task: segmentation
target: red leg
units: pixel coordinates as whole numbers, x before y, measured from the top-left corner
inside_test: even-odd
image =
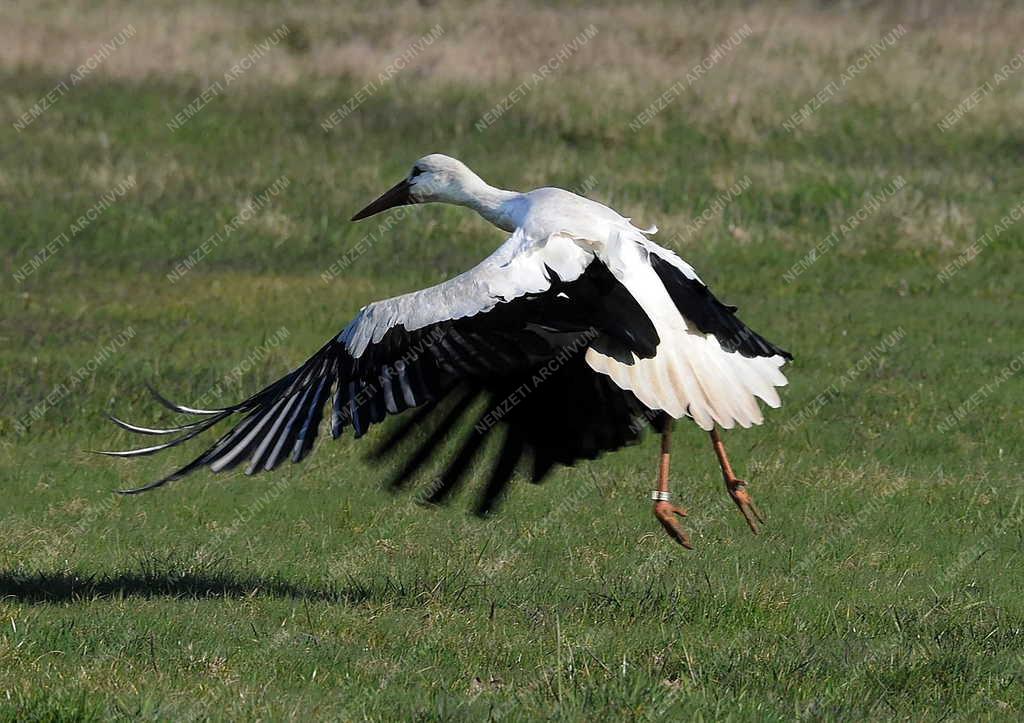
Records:
[[[764,520],[761,515],[747,489],[749,483],[736,477],[729,461],[722,441],[716,428],[712,428],[710,435],[722,472],[725,483],[730,496],[736,504],[754,535],[759,533],[758,523],[764,524]]]
[[[654,500],[653,513],[669,536],[687,549],[693,549],[689,536],[680,526],[675,517],[685,517],[687,513],[685,509],[671,504],[668,478],[670,461],[671,433],[674,420],[668,418],[662,436],[659,472],[656,491],[651,494]]]

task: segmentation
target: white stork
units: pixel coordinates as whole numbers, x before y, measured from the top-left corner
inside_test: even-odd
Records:
[[[735,476],[716,428],[748,427],[763,421],[757,398],[773,408],[781,405],[776,388],[788,383],[780,368],[792,355],[749,329],[735,315],[736,308],[720,303],[685,260],[647,238],[657,229],[642,230],[607,206],[555,187],[520,193],[491,187],[459,160],[437,153],[418,159],[409,175],[353,217],[353,222],[400,205],[439,202],[469,207],[511,236],[476,267],[436,286],[367,305],[344,328],[301,366],[240,403],[219,409],[197,409],[174,404],[154,392],[158,400],[173,411],[197,416],[197,420],[169,429],[142,428],[112,417],[114,422],[133,433],[177,436],[162,444],[108,454],[125,457],[151,454],[180,444],[237,415],[242,419],[199,456],[168,476],[126,494],[150,490],[205,466],[216,472],[248,460],[247,473],[273,469],[288,455],[296,463],[313,447],[326,403],[332,396],[331,433],[336,438],[349,426],[357,438],[387,416],[417,408],[379,450],[388,451],[407,441],[411,431],[428,430],[393,482],[401,486],[426,463],[482,393],[489,402],[428,494],[431,501],[441,502],[454,490],[496,429],[505,431],[477,510],[483,514],[494,506],[525,454],[532,456],[532,481],[540,482],[555,464],[570,465],[637,441],[648,422],[663,435],[653,512],[668,534],[686,548],[692,545],[675,518],[687,513],[671,504],[668,479],[672,420],[687,416],[710,435],[729,493],[755,534],[762,519],[742,480]]]

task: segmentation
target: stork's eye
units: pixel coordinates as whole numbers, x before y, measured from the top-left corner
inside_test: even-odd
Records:
[[[415,177],[421,174],[423,171],[422,169],[416,166],[414,166],[412,170],[411,177]]]

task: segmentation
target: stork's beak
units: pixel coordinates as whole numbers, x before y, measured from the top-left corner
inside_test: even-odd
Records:
[[[413,204],[417,202],[412,198],[410,193],[411,185],[408,179],[403,179],[352,217],[351,221],[357,221],[398,206]]]

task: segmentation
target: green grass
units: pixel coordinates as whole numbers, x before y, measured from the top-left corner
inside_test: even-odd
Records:
[[[356,82],[226,93],[174,134],[164,124],[203,87],[185,82],[99,80],[77,87],[21,134],[3,123],[0,224],[4,231],[0,334],[0,479],[0,717],[23,720],[332,718],[385,720],[858,719],[1019,719],[1024,712],[1024,570],[1020,473],[1023,388],[1017,375],[1000,384],[948,431],[939,425],[1021,353],[1024,225],[1011,228],[946,284],[935,275],[1020,200],[1021,129],[963,121],[947,134],[934,127],[945,105],[929,98],[836,99],[817,114],[814,127],[792,134],[754,114],[750,134],[688,114],[700,101],[684,97],[640,134],[626,128],[639,109],[551,80],[483,134],[472,124],[508,90],[419,84],[399,77],[328,134],[318,124],[360,86]],[[749,174],[752,186],[679,249],[748,323],[796,353],[783,405],[761,428],[725,434],[733,459],[771,519],[762,537],[751,537],[723,491],[706,437],[690,424],[676,434],[673,478],[698,549],[685,553],[659,532],[645,499],[655,472],[656,440],[557,474],[539,488],[518,480],[499,516],[484,522],[468,514],[469,490],[447,509],[381,491],[386,471],[366,462],[350,437],[322,445],[306,463],[260,477],[197,475],[154,494],[121,499],[111,490],[143,483],[173,466],[165,457],[122,463],[84,453],[129,441],[101,418],[109,410],[133,420],[160,420],[143,388],[152,379],[176,399],[196,400],[229,376],[224,398],[240,397],[302,361],[368,301],[441,280],[478,261],[503,235],[459,209],[424,207],[383,235],[331,284],[319,275],[380,223],[349,224],[349,216],[431,150],[458,155],[498,186],[575,185],[594,175],[593,195],[671,237],[733,181]],[[896,175],[908,186],[789,284],[782,274]],[[165,275],[280,176],[290,185],[174,284]],[[129,174],[137,184],[20,284],[14,272]],[[55,77],[27,70],[0,77],[7,105],[20,112],[53,86]],[[69,392],[22,433],[15,423],[63,383]],[[72,374],[126,329],[128,342],[72,384]],[[830,387],[826,403],[806,421],[786,426]],[[857,363],[893,331],[902,339],[861,366]],[[230,373],[247,356],[251,361],[240,380]],[[285,341],[260,347],[282,328]]]

